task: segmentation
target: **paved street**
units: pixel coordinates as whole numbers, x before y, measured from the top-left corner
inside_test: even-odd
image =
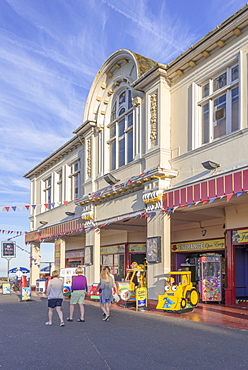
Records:
[[[56,369],[139,369],[190,369],[194,368],[205,369],[226,369],[247,368],[248,358],[247,347],[248,331],[218,326],[212,326],[165,315],[157,315],[153,313],[144,313],[121,309],[112,309],[111,320],[107,322],[102,321],[102,316],[98,304],[86,303],[86,323],[75,322],[79,315],[77,306],[73,323],[67,322],[65,326],[61,328],[55,311],[54,316],[54,324],[46,327],[47,315],[47,298],[35,296],[30,302],[19,302],[15,293],[8,296],[0,295],[0,302],[1,334],[0,339],[1,347],[0,368],[6,370],[21,369],[34,369],[38,370],[51,368]],[[69,311],[69,301],[62,303],[66,319]]]

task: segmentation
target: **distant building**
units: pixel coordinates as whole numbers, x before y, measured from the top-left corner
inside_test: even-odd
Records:
[[[118,50],[106,60],[96,76],[89,93],[82,125],[75,130],[71,139],[25,175],[31,181],[31,205],[30,230],[25,239],[30,243],[32,256],[38,259],[40,242],[55,242],[55,265],[59,268],[85,264],[89,285],[99,281],[100,265],[109,265],[117,278],[124,278],[126,270],[132,262],[143,263],[146,257],[148,264],[148,298],[155,301],[164,289],[164,274],[186,263],[194,266],[200,254],[208,252],[219,253],[222,257],[223,296],[227,304],[233,304],[239,299],[248,295],[248,194],[248,137],[247,116],[248,88],[247,79],[248,57],[248,6],[246,5],[166,66],[125,49]],[[39,272],[37,265],[33,264],[30,284],[34,285]]]

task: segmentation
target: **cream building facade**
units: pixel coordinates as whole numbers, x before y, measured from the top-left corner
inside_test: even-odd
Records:
[[[148,298],[155,301],[164,288],[164,275],[172,269],[178,269],[186,259],[196,258],[203,252],[219,252],[223,261],[223,298],[227,304],[234,304],[240,296],[248,296],[248,236],[248,214],[246,210],[248,203],[248,131],[247,122],[248,14],[247,5],[232,16],[166,66],[125,49],[118,50],[106,60],[96,76],[88,96],[82,125],[75,130],[71,139],[25,175],[31,182],[31,199],[30,232],[26,236],[26,241],[30,244],[32,256],[38,261],[41,242],[53,242],[55,246],[55,263],[58,268],[85,263],[89,285],[99,281],[101,265],[110,265],[115,276],[121,279],[132,262],[142,263],[147,257],[148,267]],[[31,275],[32,286],[39,275],[39,264],[33,264]]]

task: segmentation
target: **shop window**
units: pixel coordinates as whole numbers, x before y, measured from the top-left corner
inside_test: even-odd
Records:
[[[232,133],[240,129],[239,114],[239,65],[235,64],[230,66],[216,76],[210,78],[201,85],[201,100],[198,104],[201,110],[201,114],[200,145],[208,143]]]
[[[124,254],[111,254],[107,255],[102,255],[101,258],[101,263],[102,267],[104,266],[108,266],[110,269],[111,274],[113,274],[115,278],[116,281],[120,281],[125,278],[124,261]]]
[[[117,95],[114,101],[112,106],[111,117],[111,121],[109,125],[110,139],[108,143],[110,148],[110,169],[113,170],[120,167],[125,165],[133,160],[133,111],[131,91],[128,89],[126,89]]]

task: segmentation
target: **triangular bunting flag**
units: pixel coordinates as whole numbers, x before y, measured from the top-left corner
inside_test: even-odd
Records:
[[[47,209],[49,204],[47,203],[48,204],[44,204],[46,209]]]
[[[62,202],[66,205],[68,205],[68,201],[66,201]]]
[[[213,202],[213,201],[217,199],[218,198],[212,198],[209,200],[209,204]]]
[[[244,192],[238,192],[236,193],[237,197],[241,196],[243,193]]]
[[[30,205],[25,205],[25,207],[28,211],[30,207]]]
[[[36,205],[32,205],[32,208],[35,209],[36,207]]]
[[[10,207],[4,207],[7,212],[9,212]]]
[[[227,202],[230,202],[228,201],[232,198],[233,194],[232,192],[231,194],[227,194]]]
[[[15,206],[10,207],[14,210],[12,211],[16,211],[16,208],[18,207]]]
[[[22,212],[23,206],[18,206],[18,210],[19,208]]]
[[[208,198],[207,200],[203,200],[202,203],[202,204],[206,204],[208,202]]]

